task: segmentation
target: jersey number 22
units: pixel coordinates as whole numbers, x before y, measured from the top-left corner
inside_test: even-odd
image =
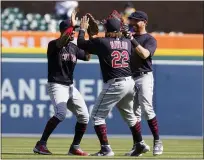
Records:
[[[129,66],[130,65],[126,62],[129,60],[129,55],[127,51],[123,51],[121,52],[117,51],[113,51],[111,55],[112,57],[112,67],[115,68],[124,68]]]

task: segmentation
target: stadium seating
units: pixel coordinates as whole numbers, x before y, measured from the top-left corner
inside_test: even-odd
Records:
[[[55,32],[59,31],[59,29],[58,24],[59,24],[61,20],[56,18],[56,16],[51,14],[40,15],[39,13],[28,13],[26,14],[18,8],[14,7],[15,8],[6,8],[1,11],[2,12],[1,17],[2,15],[2,30],[9,31],[9,30],[18,31],[20,30],[25,31],[46,31]],[[100,31],[103,31],[103,27],[101,24],[99,27]],[[78,25],[80,22],[81,21],[78,21]]]

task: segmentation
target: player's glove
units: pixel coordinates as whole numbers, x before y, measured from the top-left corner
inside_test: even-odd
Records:
[[[118,11],[117,10],[113,10],[108,16],[107,18],[102,20],[101,23],[104,24],[105,24],[108,19],[116,18],[117,19],[121,22],[121,30],[122,28],[122,27],[124,24],[123,18],[122,17]]]
[[[124,37],[130,39],[131,39],[132,35],[130,31],[129,32],[129,28],[128,24],[124,24],[121,29],[121,31]]]
[[[95,35],[98,35],[99,31],[98,25],[98,21],[96,20],[95,19],[90,13],[87,13],[86,15],[88,19],[89,17],[89,25],[87,31],[87,32],[89,36],[89,38],[91,38]]]

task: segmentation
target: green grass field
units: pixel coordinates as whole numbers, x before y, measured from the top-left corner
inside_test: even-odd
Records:
[[[66,155],[70,144],[72,140],[71,138],[53,138],[51,137],[48,142],[48,149],[54,154],[49,156],[34,154],[32,150],[35,144],[38,139],[36,138],[2,138],[2,159],[136,159],[135,157],[129,157],[123,156],[126,152],[130,150],[132,146],[132,140],[129,138],[110,138],[109,141],[115,154],[115,157],[99,157],[89,156],[85,157],[71,156]],[[151,151],[138,158],[137,159],[202,159],[203,155],[203,141],[200,139],[185,140],[183,139],[178,140],[176,139],[163,139],[164,151],[163,155],[154,157]],[[99,149],[99,144],[97,138],[85,138],[82,140],[81,147],[82,149],[90,153],[96,153]],[[152,150],[152,140],[149,139],[145,139],[146,143],[150,145]]]

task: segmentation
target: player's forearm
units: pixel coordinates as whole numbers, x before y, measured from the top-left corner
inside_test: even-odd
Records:
[[[141,58],[145,59],[149,57],[150,53],[147,49],[143,48],[141,45],[137,45],[139,46],[135,47],[135,49],[137,53]]]
[[[149,58],[150,53],[149,50],[148,50],[143,47],[133,38],[134,39],[131,39],[132,44],[134,47],[136,52],[141,58],[146,59],[148,56]]]
[[[77,46],[82,49],[85,50],[87,49],[86,41],[84,37],[85,37],[85,31],[84,30],[80,30],[78,36],[77,42]]]

